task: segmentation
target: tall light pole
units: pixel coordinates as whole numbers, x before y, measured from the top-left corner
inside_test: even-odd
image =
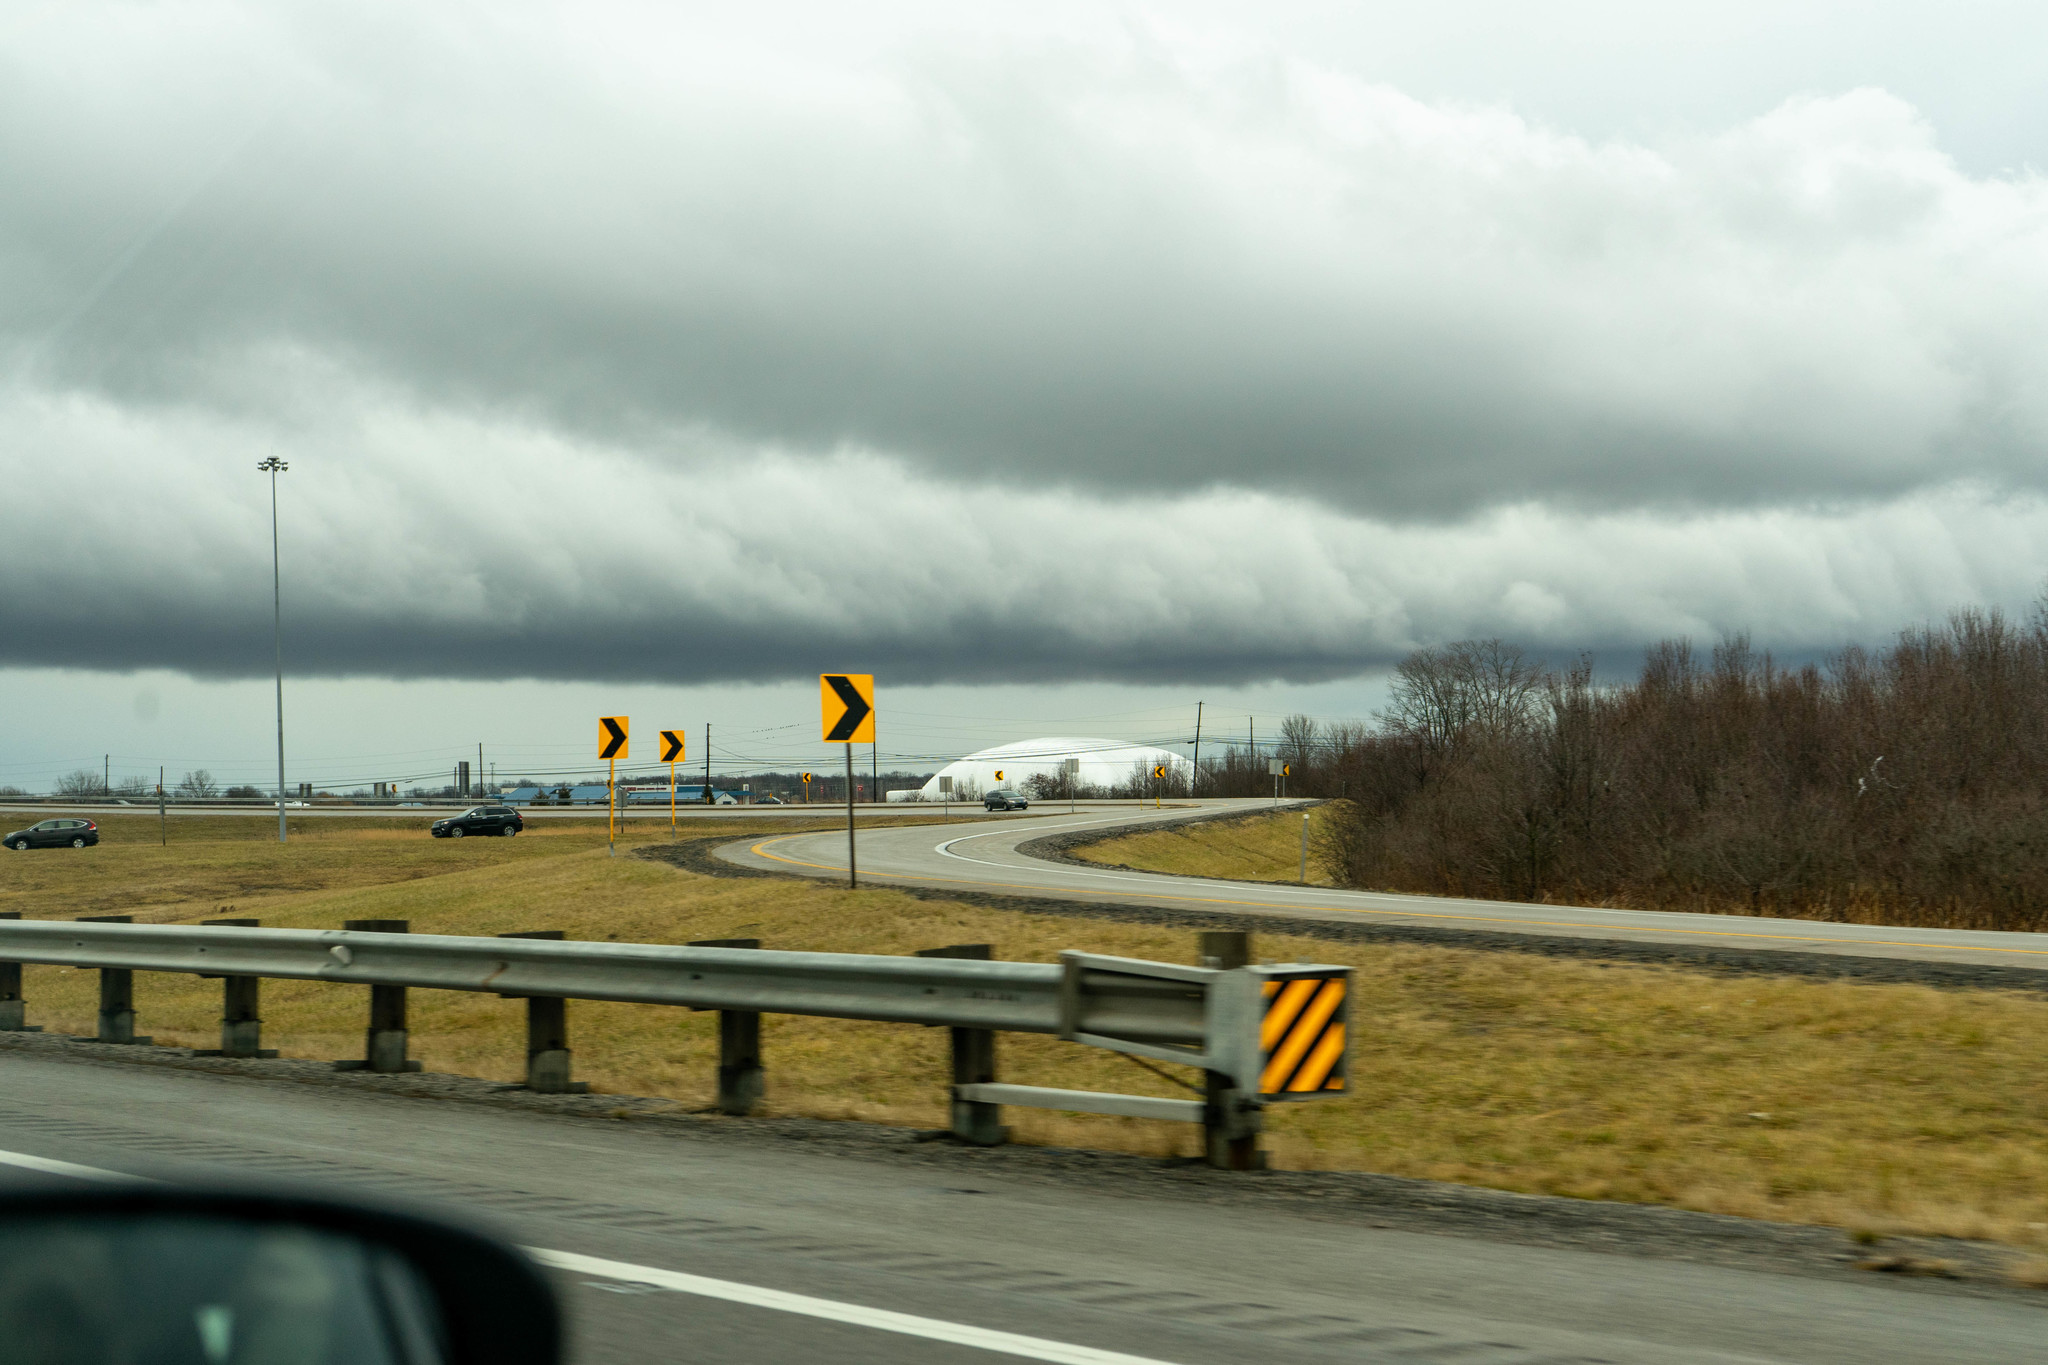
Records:
[[[270,475],[273,518],[273,559],[274,637],[276,656],[276,699],[278,763],[277,796],[280,843],[287,842],[283,723],[282,710],[281,592],[276,475],[289,469],[288,463],[273,456],[258,464],[257,469]]]

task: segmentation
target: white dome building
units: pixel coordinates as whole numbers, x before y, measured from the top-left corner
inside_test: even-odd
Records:
[[[940,777],[952,777],[953,800],[977,800],[982,793],[999,787],[1022,791],[1035,774],[1059,779],[1066,759],[1079,759],[1078,788],[1107,789],[1129,785],[1140,764],[1145,772],[1164,763],[1171,781],[1184,787],[1192,778],[1193,766],[1188,758],[1160,748],[1101,738],[1043,737],[982,750],[949,764],[926,783],[913,799],[928,802],[941,802]]]

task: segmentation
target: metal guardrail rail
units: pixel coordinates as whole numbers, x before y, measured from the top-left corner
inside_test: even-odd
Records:
[[[41,922],[0,916],[0,1031],[27,1029],[19,964],[60,965],[101,971],[100,1041],[137,1042],[131,982],[135,971],[194,974],[226,980],[222,1055],[261,1056],[256,985],[262,978],[322,981],[370,988],[372,1011],[363,1060],[337,1064],[385,1072],[419,1068],[406,1058],[405,990],[415,988],[493,993],[529,1001],[529,1086],[544,1091],[570,1091],[565,1000],[600,1000],[721,1012],[720,1109],[745,1113],[761,1093],[759,1016],[793,1014],[948,1027],[954,1032],[953,1132],[976,1143],[1002,1141],[1001,1103],[1200,1120],[1211,1134],[1211,1160],[1232,1167],[1255,1164],[1262,1071],[1269,1070],[1270,1045],[1262,1039],[1262,994],[1274,999],[1274,969],[1249,966],[1247,935],[1205,935],[1204,954],[1219,965],[1200,968],[1068,952],[1057,965],[988,960],[984,944],[911,957],[762,950],[747,939],[683,946],[564,941],[550,934],[483,937],[410,934],[404,921],[356,921],[343,930],[264,929],[248,921],[193,925],[136,925],[113,918]],[[996,1084],[993,1035],[1005,1032],[1053,1035],[1089,1045],[1199,1067],[1210,1078],[1203,1101],[1174,1101]],[[1290,968],[1285,973],[1343,974],[1344,968]]]

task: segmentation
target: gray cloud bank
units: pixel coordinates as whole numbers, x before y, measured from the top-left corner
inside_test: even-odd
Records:
[[[1912,108],[1877,90],[1801,99],[1722,132],[1652,145],[1578,140],[1499,110],[1432,105],[1280,53],[1152,42],[947,42],[844,63],[550,11],[222,6],[48,11],[0,51],[0,475],[31,494],[0,507],[0,662],[250,673],[267,667],[263,550],[249,462],[286,453],[294,667],[324,672],[718,679],[870,665],[920,679],[1342,677],[1428,639],[1497,631],[1565,649],[1742,626],[1792,645],[1868,635],[1959,600],[2023,600],[2039,578],[2048,387],[2048,185],[1959,171]]]
[[[200,414],[135,414],[103,401],[0,401],[0,425],[38,447],[68,450],[76,488],[64,498],[0,501],[0,661],[110,669],[162,665],[209,676],[260,675],[269,671],[268,516],[257,458],[286,448],[295,462],[281,482],[288,666],[296,673],[705,681],[776,678],[838,668],[870,669],[901,682],[1315,680],[1354,675],[1428,640],[1500,633],[1559,653],[1746,626],[1778,644],[1867,638],[1960,601],[2025,601],[2048,529],[2048,501],[1957,489],[1850,510],[1576,515],[1528,503],[1446,526],[1369,520],[1288,496],[1227,490],[1120,500],[940,482],[872,451],[806,457],[703,439],[686,465],[350,391],[346,429],[297,438]],[[311,383],[284,364],[279,388]]]
[[[54,383],[100,388],[129,400],[267,404],[248,379],[250,349],[289,340],[434,400],[506,408],[609,439],[706,424],[742,439],[875,446],[937,473],[1151,492],[1228,483],[1291,490],[1374,514],[1448,516],[1533,496],[1592,505],[1756,505],[1789,497],[1884,496],[1960,476],[2037,487],[2048,416],[2048,187],[1960,173],[1912,109],[1877,91],[1801,100],[1723,133],[1660,147],[1587,143],[1494,111],[1436,107],[1272,53],[1202,61],[1159,46],[948,48],[835,71],[675,42],[643,55],[534,15],[233,8],[213,24],[172,8],[90,13],[15,45],[0,90],[1,263],[8,349]]]

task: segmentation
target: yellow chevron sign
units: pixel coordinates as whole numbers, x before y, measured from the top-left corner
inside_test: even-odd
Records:
[[[1301,1099],[1346,1089],[1348,971],[1318,968],[1309,973],[1295,974],[1283,970],[1264,981],[1265,1009],[1261,1032],[1262,1070],[1260,1088],[1263,1099]]]

